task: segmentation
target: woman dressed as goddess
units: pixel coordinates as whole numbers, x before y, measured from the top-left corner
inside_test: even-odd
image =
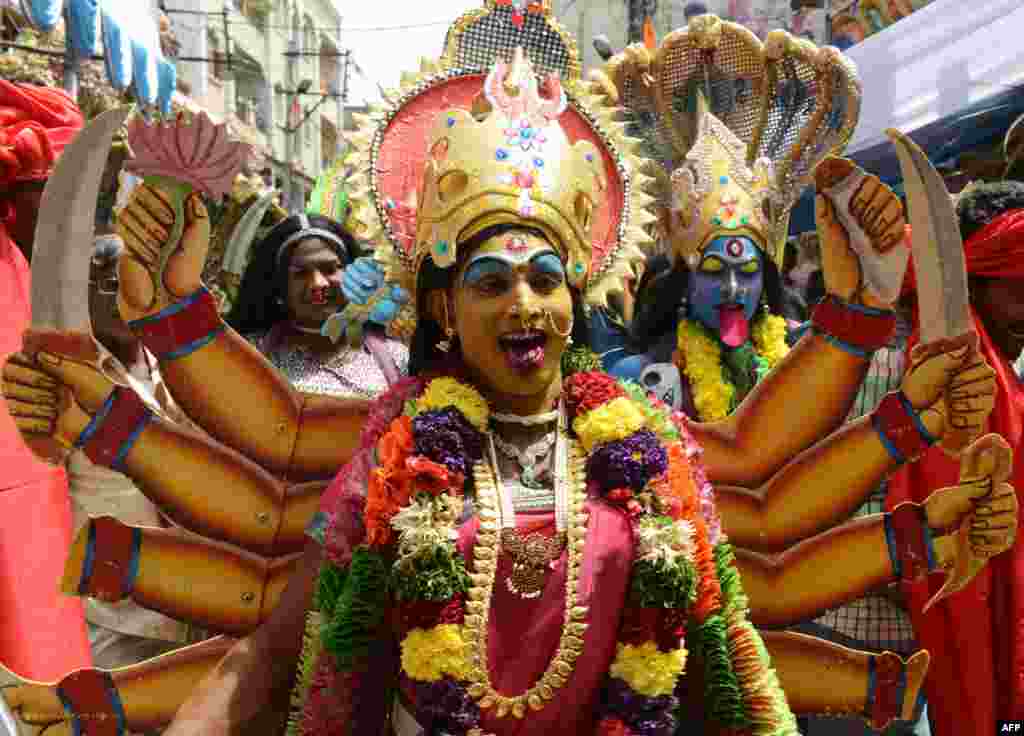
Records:
[[[167,734],[272,733],[293,692],[292,728],[301,733],[549,734],[716,732],[791,735],[796,725],[752,616],[759,611],[784,619],[900,575],[985,559],[1012,544],[1014,524],[995,524],[963,543],[955,530],[981,512],[1010,520],[1003,486],[984,499],[969,481],[940,495],[953,503],[909,505],[910,514],[883,515],[803,548],[783,563],[755,557],[738,565],[724,536],[711,485],[764,489],[788,513],[800,505],[797,493],[865,495],[899,462],[888,446],[941,441],[954,413],[946,389],[989,384],[987,367],[966,365],[966,353],[938,353],[908,372],[899,409],[837,430],[868,363],[832,344],[885,317],[884,308],[862,309],[858,259],[840,237],[831,240],[836,315],[801,342],[727,420],[696,424],[565,350],[582,332],[586,308],[616,291],[642,253],[645,202],[639,164],[602,109],[533,68],[522,52],[490,69],[428,66],[365,135],[364,200],[353,202],[352,232],[375,242],[390,279],[411,295],[410,377],[373,404],[299,399],[256,353],[212,314],[196,268],[206,247],[202,204],[192,195],[184,202],[180,240],[173,239],[167,189],[154,179],[128,205],[146,227],[127,237],[133,255],[122,264],[121,309],[170,366],[166,374],[186,409],[217,441],[204,441],[144,415],[125,390],[108,386],[71,350],[44,335],[30,335],[25,349],[69,390],[54,422],[21,422],[102,456],[113,447],[125,472],[208,536],[281,559],[264,568],[215,545],[189,546],[148,531],[99,523],[77,541],[64,583],[81,594],[123,597],[241,636],[212,666],[195,647],[130,673],[69,676],[56,688],[28,684],[7,697],[22,716],[78,728],[116,712],[129,727],[153,723],[162,697],[179,708]],[[805,681],[804,705],[827,690],[827,707],[901,715],[921,682],[903,663],[851,653],[838,655],[822,682]],[[170,457],[230,489],[217,505],[190,493],[185,471],[162,477],[156,464]],[[410,193],[399,184],[409,169],[418,196],[414,228],[401,229],[386,218]],[[827,561],[852,559],[813,584],[808,576]],[[978,465],[965,480],[999,478],[995,469]],[[325,492],[316,482],[349,461]],[[958,411],[986,412],[981,395]],[[982,438],[991,457],[999,457],[998,438]]]

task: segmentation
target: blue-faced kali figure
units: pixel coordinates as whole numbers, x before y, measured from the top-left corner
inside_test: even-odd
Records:
[[[672,256],[652,265],[638,296],[631,332],[633,354],[616,362],[610,371],[652,389],[667,403],[702,421],[709,421],[726,416],[786,353],[786,322],[781,316],[780,266],[783,255],[782,245],[777,246],[762,204],[771,181],[769,171],[759,163],[751,171],[732,149],[733,138],[718,120],[707,115],[704,130],[684,164],[672,177],[672,199],[663,225]]]

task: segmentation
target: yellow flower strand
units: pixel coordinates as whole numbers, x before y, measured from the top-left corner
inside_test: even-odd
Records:
[[[449,377],[443,377],[431,381],[416,403],[419,411],[442,410],[451,407],[461,412],[466,419],[480,431],[486,433],[488,429],[489,415],[489,407],[483,396],[473,387]]]
[[[719,341],[711,339],[697,323],[689,320],[680,320],[677,331],[677,348],[682,360],[682,370],[688,380],[695,408],[701,421],[712,421],[724,418],[731,412],[735,396],[735,387],[726,378],[722,369],[722,349]],[[766,362],[770,371],[785,357],[789,350],[786,340],[786,322],[782,317],[768,314],[762,316],[752,325],[752,337],[756,354]]]
[[[724,379],[722,370],[721,347],[718,342],[709,338],[697,323],[686,319],[680,320],[677,331],[677,348],[682,360],[682,370],[688,381],[694,405],[701,421],[713,421],[726,417],[730,412],[735,394],[735,387]]]
[[[670,695],[674,692],[678,680],[685,668],[687,652],[683,647],[667,652],[660,652],[654,642],[646,642],[640,645],[618,644],[617,653],[609,672],[611,676],[623,680],[635,691],[647,697],[655,697]]]

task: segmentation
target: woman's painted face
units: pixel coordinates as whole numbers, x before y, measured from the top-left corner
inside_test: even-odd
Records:
[[[287,307],[290,318],[300,326],[316,329],[341,306],[340,288],[344,263],[333,248],[320,239],[315,237],[301,240],[293,250],[290,258],[287,279]]]
[[[544,392],[560,375],[560,364],[572,323],[573,306],[563,261],[555,249],[543,239],[530,233],[513,231],[490,238],[471,254],[456,275],[453,292],[454,313],[452,325],[459,337],[463,359],[496,393],[529,397]]]
[[[763,292],[764,282],[762,255],[755,243],[748,237],[720,237],[711,241],[702,252],[700,261],[689,279],[688,296],[690,315],[709,329],[719,334],[723,343],[730,347],[742,345],[749,337],[749,324],[755,313]]]

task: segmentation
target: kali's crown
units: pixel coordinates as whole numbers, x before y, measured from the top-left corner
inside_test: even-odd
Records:
[[[811,180],[816,164],[829,155],[841,155],[859,118],[861,90],[854,64],[833,47],[820,47],[782,31],[772,31],[763,44],[745,27],[708,15],[695,16],[686,27],[668,34],[654,53],[633,47],[611,59],[602,71],[594,74],[594,87],[627,109],[629,135],[643,139],[648,156],[659,164],[656,171],[665,208],[692,209],[693,202],[672,202],[677,193],[704,200],[697,209],[709,217],[731,222],[730,212],[736,212],[754,230],[758,219],[766,221],[758,242],[781,268],[790,210]],[[693,171],[693,188],[683,187],[684,174],[672,175],[685,163],[691,150],[698,145],[714,149],[722,167],[726,158],[732,159],[729,185],[718,184],[724,174],[712,171],[708,166]],[[705,122],[701,98],[720,124]],[[687,253],[678,253],[683,238],[674,239],[678,255],[692,254],[694,244],[686,242]],[[700,226],[706,236],[715,226],[710,221]],[[741,183],[762,181],[766,171],[770,178],[762,185]],[[748,202],[739,190],[743,190],[757,201]],[[726,191],[711,191],[722,185]]]
[[[591,263],[591,229],[597,204],[603,197],[606,186],[601,155],[593,143],[583,140],[571,145],[558,120],[568,104],[558,76],[550,74],[540,84],[521,48],[516,50],[512,64],[497,63],[483,82],[483,98],[477,100],[475,113],[461,107],[448,110],[439,115],[429,136],[430,146],[419,203],[413,261],[415,271],[428,255],[438,267],[450,267],[456,259],[456,244],[467,236],[467,228],[477,231],[497,221],[518,221],[541,228],[566,256],[570,280],[577,288],[585,283]]]
[[[759,158],[751,168],[746,165],[744,144],[719,120],[706,110],[700,119],[700,132],[683,163],[671,176],[671,209],[684,231],[675,240],[677,254],[693,265],[706,245],[715,238],[724,235],[746,235],[763,246],[779,242],[779,234],[774,231],[781,224],[770,219],[770,201],[774,180],[771,161]],[[769,255],[775,259],[775,252],[768,248]]]

